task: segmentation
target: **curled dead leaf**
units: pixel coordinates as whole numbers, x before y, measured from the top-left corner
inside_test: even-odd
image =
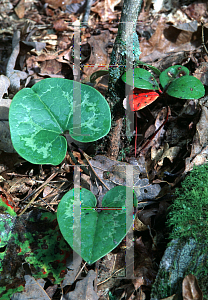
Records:
[[[197,279],[193,274],[188,274],[184,279],[182,284],[182,288],[183,300],[201,300],[203,299],[203,295],[201,290],[199,287]]]
[[[62,297],[66,300],[79,299],[85,299],[98,300],[98,297],[95,291],[94,292],[93,281],[94,281],[96,277],[96,273],[92,270],[90,270],[85,278],[84,278],[80,281],[77,282],[75,287],[74,291],[70,292]]]

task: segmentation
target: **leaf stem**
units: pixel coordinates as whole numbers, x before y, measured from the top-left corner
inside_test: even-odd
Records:
[[[68,152],[72,160],[75,164],[80,166],[80,167],[83,171],[85,174],[90,175],[89,170],[84,166],[80,164],[74,156],[72,152],[71,152],[69,147],[68,148]],[[69,144],[67,145],[69,146]]]

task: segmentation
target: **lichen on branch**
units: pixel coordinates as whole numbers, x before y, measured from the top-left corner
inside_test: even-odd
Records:
[[[139,13],[141,9],[142,0],[124,0],[124,2],[120,21],[118,29],[118,33],[113,48],[109,70],[109,85],[107,95],[106,93],[107,100],[110,106],[113,120],[113,126],[117,129],[116,122],[121,119],[124,114],[121,100],[124,98],[125,93],[125,89],[123,84],[120,79],[121,75],[127,70],[127,65],[131,68],[134,67],[134,62],[139,60],[139,54],[140,56],[138,37],[136,33],[136,26]],[[114,153],[109,156],[116,158],[118,154],[119,148],[119,141],[116,141],[117,145],[112,145],[110,141],[109,149],[114,148]],[[114,128],[112,128],[110,135],[114,135]]]

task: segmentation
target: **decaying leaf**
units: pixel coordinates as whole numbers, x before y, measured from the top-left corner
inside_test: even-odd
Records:
[[[191,3],[191,4],[183,10],[186,15],[192,20],[197,20],[195,21],[201,22],[202,18],[205,17],[206,17],[207,7],[207,2],[199,1],[201,2],[193,2],[195,3],[188,2]]]
[[[186,31],[191,32],[196,32],[198,27],[197,22],[196,20],[186,23],[184,23],[174,26],[175,28]]]
[[[51,298],[49,297],[44,289],[45,282],[43,279],[39,279],[35,280],[32,276],[28,275],[25,275],[24,277],[26,282],[25,285],[25,292],[20,293],[16,293],[10,298],[13,300],[27,300],[31,299],[36,300],[50,300]]]
[[[135,166],[127,163],[123,163],[118,161],[112,160],[107,157],[100,155],[96,155],[90,162],[98,175],[106,185],[110,189],[118,185],[125,185],[129,186],[133,185],[138,201],[141,202],[146,199],[155,199],[160,192],[161,188],[159,184],[150,184],[148,178],[141,178],[141,169],[139,166]],[[91,191],[95,194],[97,194],[97,187],[92,183],[91,187]],[[131,182],[130,172],[132,172],[132,184]]]
[[[207,161],[208,155],[208,135],[207,131],[208,113],[208,109],[206,106],[202,106],[201,109],[201,114],[200,119],[197,124],[196,127],[196,132],[193,139],[190,157],[186,158],[186,162],[185,173],[190,171],[193,167],[195,165],[199,165],[203,164]]]
[[[56,9],[61,8],[59,7],[64,8],[65,8],[66,5],[70,5],[71,1],[72,0],[45,0],[43,1],[51,7],[51,8]]]
[[[109,252],[102,260],[102,264],[99,265],[97,282],[98,284],[97,289],[97,293],[100,298],[104,294],[105,294],[106,289],[112,290],[111,289],[120,281],[119,276],[124,276],[125,272],[125,261],[124,254],[123,252],[115,253]],[[116,271],[116,273],[115,277],[111,275],[115,273]],[[120,270],[119,272],[117,271]]]
[[[89,300],[87,299],[94,300],[98,300],[98,297],[95,291],[94,292],[93,282],[96,277],[96,273],[92,270],[90,270],[85,278],[78,282],[76,284],[75,290],[63,296],[63,299],[66,300],[71,300],[78,299]]]
[[[201,300],[203,299],[203,295],[201,290],[199,287],[197,279],[193,274],[189,274],[184,278],[182,286],[183,292],[183,300]]]
[[[176,158],[179,153],[180,149],[181,148],[177,146],[171,147],[169,149],[169,145],[166,142],[164,146],[161,146],[160,150],[156,150],[156,148],[152,147],[151,150],[151,159],[156,161],[160,167],[161,165],[162,167],[164,159],[167,158],[169,159],[172,164],[175,158]]]
[[[67,273],[64,278],[64,279],[61,284],[62,288],[63,288],[67,285],[72,285],[74,283],[75,279],[75,278],[77,274],[80,269],[80,267],[82,260],[81,256],[80,256],[75,252],[73,252],[73,260],[71,259],[68,263],[68,260],[66,265],[67,269]]]
[[[88,39],[88,43],[93,46],[90,57],[90,58],[85,66],[84,64],[85,81],[90,81],[90,77],[93,72],[100,70],[107,70],[110,62],[106,49],[106,43],[110,38],[110,33],[107,31],[103,31],[100,35],[96,36],[97,35],[92,36]]]
[[[148,227],[140,220],[139,219],[137,215],[134,222],[134,230],[140,231],[144,231],[148,230]]]
[[[15,151],[11,141],[10,131],[9,126],[9,122],[7,121],[1,121],[0,119],[0,150],[4,150],[2,151],[10,153],[14,153],[17,151]]]
[[[195,46],[193,46],[192,42],[194,38],[195,33],[182,30],[176,28],[172,26],[167,24],[168,19],[164,19],[164,16],[161,16],[160,20],[158,21],[156,29],[154,33],[149,40],[143,39],[140,44],[142,53],[140,58],[144,62],[149,61],[153,61],[169,56],[171,52],[185,51],[189,51],[194,50]],[[175,65],[175,60],[174,63]]]
[[[96,2],[96,5],[91,8],[92,11],[98,13],[102,21],[104,21],[116,19],[116,14],[114,12],[114,7],[122,1],[120,0],[110,0],[106,1],[106,0],[104,1],[100,1]]]
[[[20,0],[18,4],[14,9],[15,13],[17,14],[18,18],[22,19],[24,17],[25,11],[25,0]]]
[[[196,70],[195,69],[194,76],[201,81],[204,85],[208,85],[208,63],[206,62],[202,62]]]
[[[0,143],[0,150],[2,150],[5,152],[12,153],[16,152],[12,144],[10,134],[8,118],[10,103],[11,105],[11,100],[9,99],[1,99],[0,102]],[[4,77],[9,81],[9,80],[5,75]],[[0,88],[1,90],[1,86],[0,84]],[[2,75],[3,76],[2,74],[0,77],[0,79]]]

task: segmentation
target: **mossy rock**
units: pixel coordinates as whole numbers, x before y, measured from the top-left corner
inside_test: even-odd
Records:
[[[176,240],[172,240],[165,252],[165,253],[160,264],[158,273],[154,284],[152,288],[151,295],[151,300],[158,300],[163,299],[177,293],[178,299],[182,300],[182,282],[185,276],[189,274],[194,274],[198,280],[200,288],[201,288],[205,297],[204,299],[208,299],[208,294],[207,290],[208,282],[208,276],[206,273],[208,269],[207,259],[207,255],[204,254],[204,244],[199,244],[193,239],[186,240],[178,239]]]
[[[167,248],[160,264],[157,276],[151,292],[151,300],[163,299],[177,293],[178,299],[182,299],[182,282],[185,276],[189,274],[195,275],[202,291],[204,299],[208,299],[208,236],[208,182],[208,163],[194,168],[182,183],[182,187],[176,190],[175,194],[177,196],[170,208],[167,224],[171,230],[170,237],[172,239]]]

